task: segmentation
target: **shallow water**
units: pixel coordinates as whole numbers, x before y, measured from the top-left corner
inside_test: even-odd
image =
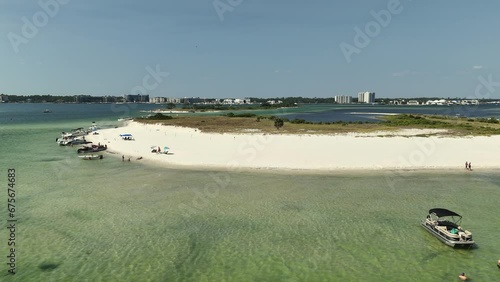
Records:
[[[0,218],[4,225],[0,232],[0,256],[4,260],[0,265],[0,280],[27,281],[388,281],[454,281],[460,272],[465,272],[475,281],[496,281],[500,274],[495,264],[500,257],[498,204],[500,197],[500,177],[496,171],[472,171],[337,172],[326,174],[311,174],[296,172],[254,172],[242,171],[222,172],[169,169],[155,167],[136,161],[122,162],[120,156],[108,154],[100,161],[83,161],[76,157],[76,149],[57,146],[54,141],[60,131],[91,124],[80,120],[66,122],[19,124],[1,127],[0,188],[7,190],[6,169],[16,168],[17,182],[16,212],[18,219],[16,234],[17,275],[7,276],[7,231],[6,192],[0,199]],[[431,207],[449,208],[464,216],[463,226],[473,232],[478,247],[471,250],[456,250],[446,246],[420,227],[419,222]]]

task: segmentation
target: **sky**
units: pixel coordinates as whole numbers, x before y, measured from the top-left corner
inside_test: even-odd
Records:
[[[355,96],[362,91],[376,92],[376,98],[433,97],[471,97],[484,80],[492,82],[481,95],[491,98],[500,98],[500,1],[430,0],[225,0],[123,0],[119,1],[85,0],[0,0],[0,93],[20,95],[101,95],[148,94],[152,97],[200,97],[209,98],[282,97],[293,96],[312,97]]]

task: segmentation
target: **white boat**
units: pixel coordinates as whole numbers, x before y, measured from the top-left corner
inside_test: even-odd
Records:
[[[103,159],[103,155],[95,154],[87,154],[85,155],[79,155],[78,157],[82,159],[83,160],[90,160]]]
[[[99,129],[98,128],[95,122],[96,121],[92,122],[92,124],[89,128],[88,133],[95,132]]]
[[[68,133],[64,132],[61,133],[63,134],[69,134],[73,136],[83,136],[88,134],[89,132],[87,131],[82,127],[74,129],[73,129],[69,132]]]
[[[429,210],[429,213],[425,219],[421,221],[421,225],[429,232],[447,245],[453,247],[472,247],[475,243],[472,238],[472,233],[469,231],[464,229],[460,226],[462,218],[459,214],[449,210],[440,208],[436,208]]]
[[[57,143],[61,146],[70,146],[75,145],[88,144],[92,142],[86,140],[85,137],[65,137],[60,140],[58,139]]]
[[[61,137],[57,138],[56,137],[56,142],[59,143],[63,141],[67,141],[78,137],[87,135],[89,132],[85,130],[83,129],[85,128],[76,128],[78,129],[73,129],[69,132],[63,132],[61,133]]]

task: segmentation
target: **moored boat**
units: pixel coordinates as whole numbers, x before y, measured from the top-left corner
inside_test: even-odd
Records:
[[[425,219],[421,221],[421,225],[429,232],[447,245],[453,247],[472,247],[475,243],[472,237],[472,233],[469,231],[462,228],[461,225],[462,216],[452,211],[440,208],[429,209],[429,213]]]
[[[63,138],[63,139],[58,141],[57,143],[62,146],[70,146],[77,145],[88,144],[92,142],[86,140],[85,137],[66,137],[68,138]]]
[[[73,129],[69,132],[62,132],[63,135],[67,135],[78,136],[83,136],[88,134],[89,132],[83,128],[81,127],[79,128]]]
[[[63,141],[68,141],[77,137],[79,137],[84,136],[88,134],[88,131],[87,131],[82,128],[76,128],[78,129],[73,129],[69,132],[63,132],[61,133],[61,137],[57,138],[56,137],[56,142],[59,143]]]
[[[107,145],[93,145],[89,146],[86,146],[82,147],[77,150],[77,153],[87,153],[98,152],[103,151],[107,149]]]

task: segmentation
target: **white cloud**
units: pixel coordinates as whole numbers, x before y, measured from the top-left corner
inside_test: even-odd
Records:
[[[472,69],[477,70],[485,68],[481,65],[476,65],[472,67],[474,68]]]

